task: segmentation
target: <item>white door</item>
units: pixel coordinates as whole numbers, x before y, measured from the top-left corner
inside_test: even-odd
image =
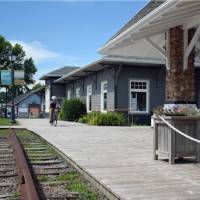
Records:
[[[92,85],[88,85],[87,88],[86,105],[87,111],[87,112],[91,112],[92,110]]]
[[[49,112],[50,100],[50,85],[47,85],[45,88],[45,112],[49,113],[47,112]]]
[[[107,112],[108,106],[108,101],[107,103],[108,99],[108,83],[109,82],[105,81],[101,83],[101,112]]]

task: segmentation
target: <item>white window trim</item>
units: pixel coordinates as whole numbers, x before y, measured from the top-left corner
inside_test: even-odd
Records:
[[[150,110],[150,94],[149,96],[150,90],[150,80],[146,79],[130,79],[129,84],[129,113],[132,114],[149,114]],[[131,93],[132,91],[139,92],[143,92],[145,91],[147,95],[146,96],[146,109],[148,110],[144,111],[132,111],[131,108]],[[131,89],[131,82],[135,82],[133,81],[138,82],[146,82],[147,84],[147,89]]]
[[[67,100],[70,100],[72,97],[72,90],[67,90]]]
[[[89,96],[91,96],[92,99],[92,85],[91,84],[90,85],[87,85],[87,89],[86,89],[87,94],[86,94],[86,110],[87,110],[87,113],[92,112],[92,109],[91,110],[89,110],[89,103],[91,103],[89,102]],[[91,88],[89,89],[89,88]],[[90,91],[89,91],[90,90]]]
[[[101,112],[104,113],[108,113],[106,112],[108,111],[103,109],[104,105],[103,99],[104,95],[102,94],[107,93],[107,110],[108,108],[108,89],[104,90],[103,88],[104,84],[108,84],[108,83],[107,79],[106,81],[101,82]]]
[[[79,87],[77,88],[76,89],[76,98],[80,98],[81,94],[80,96],[80,87]],[[79,90],[79,94],[78,92]]]

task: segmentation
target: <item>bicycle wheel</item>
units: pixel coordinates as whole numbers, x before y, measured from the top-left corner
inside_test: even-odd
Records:
[[[53,112],[52,121],[52,126],[57,126],[57,119],[56,114],[57,113]]]
[[[55,114],[54,111],[52,111],[51,116],[51,126],[54,126],[54,118]]]

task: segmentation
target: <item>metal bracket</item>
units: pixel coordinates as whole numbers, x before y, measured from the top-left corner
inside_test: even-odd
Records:
[[[97,88],[97,73],[94,73],[94,74],[90,76],[90,78],[95,85],[96,90]]]
[[[118,82],[119,75],[121,71],[122,67],[121,63],[118,68],[116,73],[115,74],[114,80],[115,82],[115,86],[117,86]]]
[[[108,69],[109,68],[104,67],[106,66],[102,64],[99,64],[103,67],[104,71],[106,71],[113,80],[115,80],[115,75],[111,73]]]

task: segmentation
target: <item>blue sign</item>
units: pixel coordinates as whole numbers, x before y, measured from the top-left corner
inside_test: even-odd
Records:
[[[1,85],[11,85],[12,84],[12,80],[11,71],[7,70],[1,70]]]

